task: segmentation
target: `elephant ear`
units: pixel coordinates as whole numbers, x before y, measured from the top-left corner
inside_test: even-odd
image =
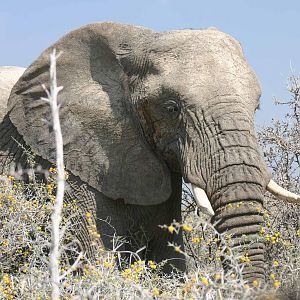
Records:
[[[130,34],[130,30],[138,31],[143,29],[127,25],[122,31],[116,24],[103,24],[100,23],[86,26],[70,33],[46,50],[26,71],[14,88],[9,99],[10,118],[27,144],[31,146],[35,153],[55,164],[55,151],[54,134],[49,125],[51,121],[49,105],[39,98],[47,96],[41,84],[49,82],[49,54],[55,49],[63,54],[57,59],[57,79],[58,85],[63,86],[63,90],[59,93],[60,113],[64,144],[64,153],[66,169],[111,199],[122,199],[128,204],[150,205],[157,204],[167,200],[171,193],[170,173],[164,161],[157,157],[142,137],[138,122],[134,118],[128,103],[129,97],[127,78],[112,48],[119,33],[123,35]]]

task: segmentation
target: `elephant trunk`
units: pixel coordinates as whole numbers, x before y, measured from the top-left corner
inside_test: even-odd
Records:
[[[235,202],[231,202],[226,196],[222,196],[223,204],[215,210],[215,214],[213,221],[216,225],[216,229],[220,234],[225,233],[225,237],[234,257],[238,259],[238,263],[243,267],[242,271],[243,279],[251,282],[255,279],[260,279],[264,280],[264,276],[265,272],[264,267],[264,258],[265,246],[260,236],[261,227],[263,222],[262,207],[262,202],[257,197],[258,194],[262,194],[262,190],[259,192],[257,186],[249,186],[244,192],[248,194],[248,201],[243,200],[239,201],[235,197]],[[230,264],[230,260],[225,258],[224,261],[225,266]],[[234,186],[239,190],[239,182]]]
[[[265,248],[264,244],[261,240],[260,233],[263,220],[263,197],[266,185],[269,179],[262,160],[257,152],[251,150],[247,155],[248,159],[242,158],[245,154],[241,154],[241,149],[237,147],[236,152],[230,151],[232,158],[235,162],[224,165],[215,173],[210,189],[210,200],[215,214],[212,221],[216,224],[216,230],[220,233],[225,233],[228,238],[228,244],[233,252],[234,256],[238,258],[239,262],[243,267],[243,278],[248,281],[256,279],[264,279],[264,256]],[[224,265],[228,264],[228,260],[224,259]],[[248,155],[252,156],[252,163]]]
[[[261,228],[263,221],[263,200],[265,191],[271,177],[263,160],[258,150],[259,146],[254,131],[252,118],[247,114],[237,113],[234,107],[228,107],[209,104],[211,108],[201,115],[191,114],[192,124],[201,124],[200,128],[194,131],[191,125],[187,146],[182,153],[191,153],[192,161],[184,157],[184,163],[183,173],[192,186],[198,206],[213,216],[212,220],[216,225],[216,230],[231,237],[228,244],[243,267],[243,278],[249,281],[257,278],[264,279],[264,259],[265,247],[260,235]],[[228,267],[228,261],[225,257],[223,263]],[[206,193],[201,192],[200,188],[204,189]]]
[[[263,221],[263,204],[264,194],[267,184],[270,179],[270,175],[262,158],[258,151],[259,147],[255,135],[252,130],[233,130],[233,126],[227,127],[221,123],[221,125],[224,129],[218,141],[221,148],[216,145],[210,156],[210,176],[207,181],[206,191],[215,214],[212,220],[216,225],[216,229],[220,234],[224,233],[228,239],[228,245],[233,252],[234,256],[238,258],[239,263],[242,267],[242,272],[244,280],[251,282],[255,279],[259,279],[263,280],[265,275],[264,262],[265,245],[261,238],[260,233]],[[229,261],[224,257],[223,263],[228,266]],[[250,124],[243,126],[248,129]]]

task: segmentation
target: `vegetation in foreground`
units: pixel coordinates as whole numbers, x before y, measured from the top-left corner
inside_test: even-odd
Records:
[[[272,299],[276,297],[286,299],[297,299],[300,295],[300,210],[297,206],[278,201],[267,194],[264,214],[265,222],[260,231],[261,239],[265,240],[267,249],[266,266],[267,274],[265,284],[256,280],[250,284],[243,281],[241,274],[243,265],[252,263],[246,253],[239,257],[227,246],[229,237],[217,234],[213,227],[205,217],[196,215],[190,192],[186,189],[183,196],[183,214],[184,218],[182,223],[162,224],[162,230],[166,230],[172,235],[183,229],[185,237],[185,250],[181,249],[175,245],[169,245],[176,251],[184,251],[188,262],[188,274],[175,273],[170,276],[159,274],[163,264],[152,261],[145,261],[138,259],[138,253],[132,255],[137,259],[130,261],[122,259],[118,250],[108,252],[99,247],[98,255],[95,261],[89,261],[83,256],[74,267],[74,258],[79,256],[78,243],[74,239],[72,233],[73,224],[72,218],[81,212],[75,201],[64,204],[63,233],[61,244],[62,298],[67,299],[248,299]],[[50,220],[54,200],[55,180],[46,184],[40,184],[33,179],[28,185],[11,176],[3,176],[0,181],[0,299],[50,299],[51,291],[49,278]],[[261,130],[259,136],[267,162],[272,170],[276,181],[290,190],[295,192],[300,190],[300,154],[299,150],[300,132],[300,78],[293,76],[289,80],[290,99],[283,103],[291,108],[282,121],[274,121],[272,125]],[[89,213],[85,215],[90,225],[90,234],[97,239],[99,235]],[[225,274],[222,267],[221,260],[226,255],[232,266],[232,271]],[[55,174],[55,169],[50,169],[50,174]]]

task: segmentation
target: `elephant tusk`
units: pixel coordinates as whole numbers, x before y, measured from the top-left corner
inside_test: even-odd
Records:
[[[210,216],[214,216],[215,214],[213,209],[207,196],[205,191],[202,189],[192,184],[192,189],[198,208],[204,213]]]
[[[300,203],[300,196],[294,193],[288,191],[280,186],[272,180],[270,180],[269,184],[268,184],[266,189],[275,196],[280,199],[291,203]]]

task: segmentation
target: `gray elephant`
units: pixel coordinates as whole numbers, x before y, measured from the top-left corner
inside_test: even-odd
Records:
[[[24,72],[26,68],[11,66],[4,66],[0,67],[0,122],[1,122],[5,114],[6,109],[7,105],[7,101],[9,97],[11,90],[13,86]]]
[[[110,23],[97,23],[82,27],[68,34],[42,53],[25,72],[13,89],[9,101],[8,113],[0,127],[1,136],[0,149],[3,155],[13,158],[0,163],[20,164],[26,169],[26,162],[21,151],[10,137],[29,147],[39,156],[37,162],[46,168],[56,161],[52,127],[43,120],[49,119],[49,107],[40,99],[45,93],[40,84],[48,82],[49,54],[54,49],[64,52],[57,62],[58,84],[64,87],[59,97],[61,105],[60,113],[64,140],[65,163],[72,182],[77,183],[70,195],[80,201],[83,210],[91,212],[95,218],[105,246],[111,248],[111,238],[113,234],[130,237],[130,243],[124,245],[126,250],[135,250],[146,244],[145,258],[158,261],[166,259],[179,270],[185,270],[185,258],[168,246],[168,241],[183,246],[182,234],[171,234],[160,229],[158,225],[169,224],[174,220],[181,221],[181,205],[182,177],[193,186],[197,203],[214,217],[219,232],[227,232],[233,235],[235,246],[242,242],[249,246],[248,254],[252,264],[243,268],[245,279],[264,277],[264,243],[249,244],[249,237],[253,240],[258,237],[263,217],[259,211],[263,204],[263,195],[267,189],[289,201],[299,201],[298,196],[281,189],[273,182],[260,154],[253,123],[261,92],[256,76],[245,60],[240,44],[230,36],[215,29],[199,30],[183,30],[159,33],[140,27]],[[89,249],[91,243],[83,225],[78,234],[84,248]]]

